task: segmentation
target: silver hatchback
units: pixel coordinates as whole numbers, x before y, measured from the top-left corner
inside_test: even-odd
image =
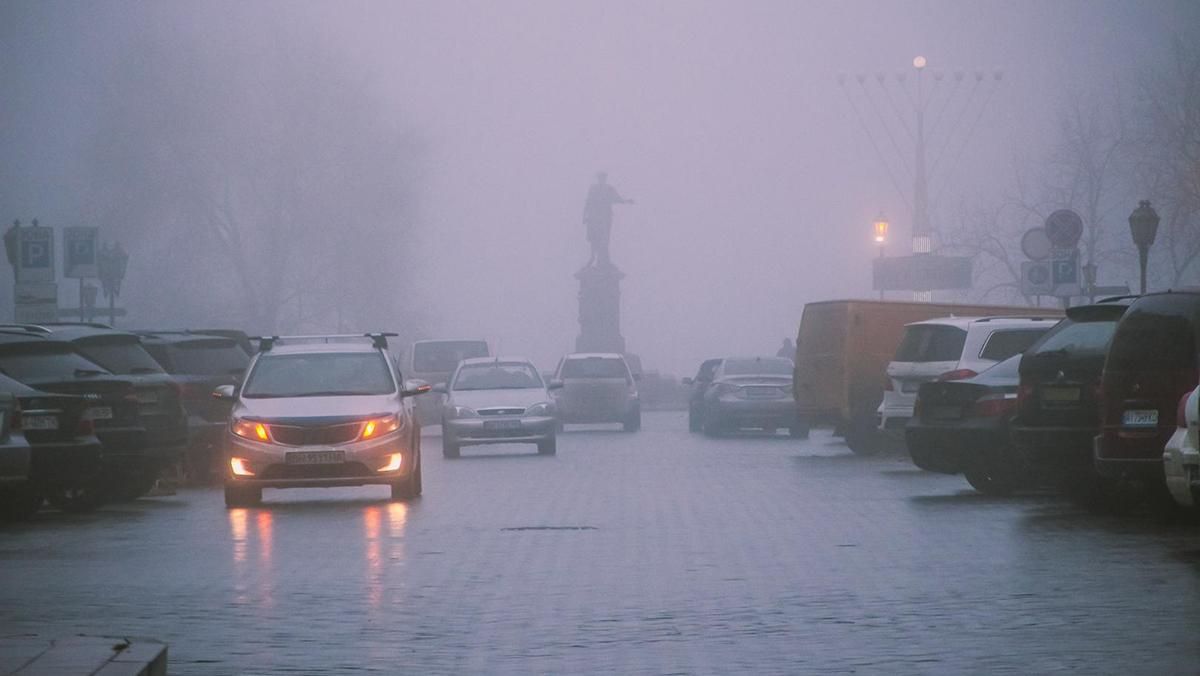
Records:
[[[564,385],[555,395],[561,423],[566,424],[620,423],[627,432],[637,431],[641,424],[641,410],[635,377],[623,356],[616,353],[576,353],[566,355],[559,364],[554,378]]]

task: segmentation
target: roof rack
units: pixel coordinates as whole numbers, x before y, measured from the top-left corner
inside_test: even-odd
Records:
[[[400,334],[388,332],[375,332],[377,333],[349,334],[307,335],[277,336],[255,336],[250,338],[259,342],[259,352],[266,352],[271,350],[277,342],[284,341],[315,342],[320,341],[327,343],[337,341],[346,341],[366,338],[371,340],[373,347],[380,349],[388,349],[388,337],[396,337]]]
[[[996,320],[1008,320],[1012,319],[1025,320],[1032,320],[1061,321],[1062,315],[1045,314],[1047,315],[1004,315],[983,317],[976,320],[978,322],[986,322]]]

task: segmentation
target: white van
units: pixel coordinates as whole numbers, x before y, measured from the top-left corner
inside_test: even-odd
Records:
[[[921,384],[937,380],[953,380],[973,377],[993,365],[1026,350],[1043,334],[1060,321],[1062,317],[946,317],[907,324],[893,361],[888,364],[883,399],[877,410],[878,429],[901,435],[912,415],[917,392]]]

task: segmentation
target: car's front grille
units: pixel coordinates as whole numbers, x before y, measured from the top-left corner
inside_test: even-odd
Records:
[[[306,427],[277,425],[270,425],[270,431],[272,438],[276,443],[292,446],[329,445],[353,442],[358,437],[363,423],[356,422],[352,423],[324,426]]]
[[[499,408],[477,409],[477,413],[481,416],[517,415],[521,415],[525,412],[525,408],[513,408]]]
[[[279,464],[270,466],[258,477],[265,480],[284,479],[300,480],[305,479],[324,479],[351,478],[369,476],[373,473],[363,464],[356,462],[346,462],[335,464],[294,465]]]

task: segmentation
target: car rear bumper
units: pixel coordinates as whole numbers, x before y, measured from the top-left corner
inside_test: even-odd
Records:
[[[1186,430],[1178,430],[1166,446],[1163,456],[1163,468],[1166,485],[1176,503],[1185,507],[1195,507],[1200,505],[1200,450],[1186,444]]]
[[[904,432],[907,449],[915,465],[926,471],[949,474],[960,474],[990,459],[1001,459],[988,456],[1010,455],[1007,432],[1001,427],[964,427],[960,428],[923,426],[914,422]],[[1006,456],[1005,461],[1014,459]]]
[[[769,400],[743,400],[733,401],[722,399],[709,404],[706,416],[726,426],[737,427],[758,427],[767,428],[790,427],[796,424],[797,418],[794,401],[789,399]]]
[[[1091,471],[1094,461],[1094,441],[1097,431],[1093,428],[1067,427],[1014,427],[1012,434],[1014,445],[1020,450],[1026,461],[1035,471],[1055,473],[1087,471]]]
[[[32,447],[31,468],[31,479],[43,485],[58,486],[74,486],[86,483],[96,477],[102,467],[103,457],[102,447],[98,440],[52,443],[40,443]]]
[[[486,429],[484,422],[503,422],[473,418],[443,420],[443,437],[461,446],[506,443],[534,443],[548,440],[556,435],[557,427],[557,419],[549,416],[519,418],[519,426],[504,430]]]

